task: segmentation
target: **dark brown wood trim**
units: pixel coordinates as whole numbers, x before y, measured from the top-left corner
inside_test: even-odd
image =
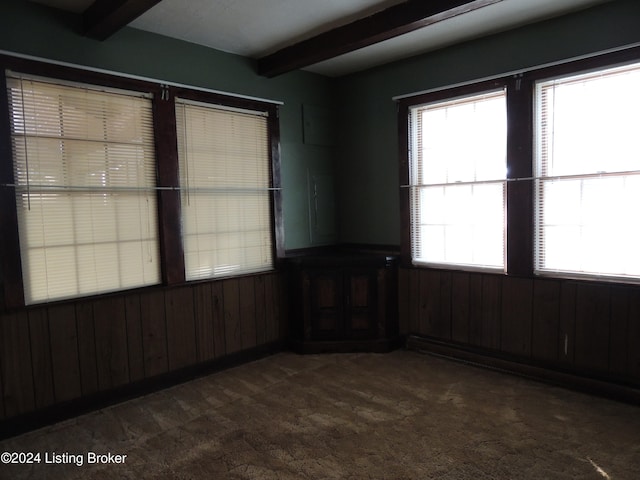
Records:
[[[410,202],[411,192],[409,187],[410,181],[409,157],[410,153],[409,144],[409,105],[403,102],[397,106],[398,142],[399,173],[400,221],[401,228],[400,235],[400,266],[411,266],[411,207]]]
[[[181,207],[178,153],[176,130],[176,117],[173,92],[169,89],[165,88],[163,92],[155,95],[153,100],[154,116],[154,130],[157,165],[157,184],[160,188],[157,193],[159,234],[162,268],[162,279],[164,284],[169,285],[184,283],[185,279],[185,271],[181,224]]]
[[[444,342],[426,337],[411,335],[407,337],[406,345],[408,349],[415,350],[478,366],[516,375],[562,387],[602,396],[638,405],[640,404],[640,386],[623,383],[619,383],[571,371],[564,371],[524,362],[520,358],[510,357],[496,352]]]
[[[450,100],[453,99],[491,91],[495,91],[505,87],[510,77],[501,77],[501,78],[479,81],[479,82],[444,88],[405,97],[398,99],[398,104],[402,107],[411,107],[434,102]]]
[[[268,120],[269,126],[269,140],[271,160],[271,185],[273,189],[272,202],[272,215],[274,220],[273,225],[274,251],[275,264],[278,265],[278,260],[285,256],[285,236],[283,208],[281,167],[280,129],[279,114],[279,108],[274,105],[271,109]]]
[[[236,97],[220,93],[210,92],[179,87],[171,87],[170,90],[172,99],[179,98],[211,104],[213,106],[231,107],[267,113],[270,157],[271,157],[271,186],[272,190],[271,201],[271,206],[273,218],[272,230],[274,262],[277,267],[279,259],[285,256],[284,224],[283,211],[281,170],[280,125],[279,106],[274,103],[267,102],[252,98]]]
[[[306,256],[349,255],[355,256],[372,254],[375,255],[386,255],[392,257],[398,256],[400,252],[400,247],[396,245],[370,244],[353,243],[339,243],[335,244],[294,249],[287,249],[284,253],[286,259],[293,259]]]
[[[409,106],[406,104],[399,104],[397,108],[399,163],[399,179],[400,183],[399,188],[400,222],[401,227],[400,236],[400,266],[410,266],[412,257],[411,254],[411,191],[409,187],[410,181],[409,157],[410,153],[409,144]]]
[[[260,100],[180,87],[171,87],[150,81],[136,79],[6,55],[0,55],[0,67],[25,74],[153,94],[154,126],[157,178],[158,192],[158,216],[162,279],[163,285],[173,286],[185,283],[184,260],[181,226],[181,209],[179,189],[179,170],[174,101],[176,97],[268,113],[272,171],[274,228],[274,258],[284,257],[284,228],[283,224],[280,167],[280,135],[278,105]],[[14,188],[2,186],[0,191],[3,207],[0,211],[0,247],[0,309],[24,307],[23,281],[21,267]],[[0,185],[13,185],[13,166],[7,97],[4,93],[0,97],[0,137],[6,139],[0,143]],[[1,91],[6,93],[6,78],[2,75]],[[151,291],[149,286],[128,291]],[[108,296],[113,294],[98,294]],[[96,296],[84,297],[88,299]]]
[[[267,112],[270,116],[278,117],[277,109],[278,104],[254,98],[230,95],[218,92],[194,89],[186,87],[171,86],[170,89],[172,93],[173,97],[210,104],[213,106],[218,105],[222,107],[230,107],[255,111],[258,112]]]
[[[139,16],[160,2],[160,0],[96,0],[83,13],[84,35],[101,41],[106,39],[127,25]]]
[[[509,275],[531,276],[533,271],[534,225],[534,189],[532,180],[509,181],[506,186],[506,270]],[[532,177],[533,147],[532,143],[533,135],[532,125],[533,111],[533,85],[530,79],[525,79],[520,76],[516,76],[508,81],[507,96],[507,177],[512,180]]]
[[[13,171],[13,157],[11,145],[11,131],[7,91],[6,78],[3,71],[0,77],[0,206],[0,256],[0,300],[6,309],[19,307],[24,305],[24,296],[21,260],[19,255],[20,249],[15,192]]]
[[[0,185],[13,185],[13,161],[11,147],[8,103],[7,99],[5,70],[12,70],[16,72],[50,78],[129,90],[138,92],[151,93],[159,90],[158,85],[150,82],[49,63],[36,61],[7,55],[0,55],[0,64],[2,71],[0,86],[2,94],[0,96],[0,138],[4,139],[0,144]],[[21,266],[15,192],[13,188],[0,187],[0,197],[3,207],[0,211],[0,246],[3,250],[0,254],[4,309],[11,309],[24,306],[23,272]]]
[[[545,67],[534,69],[523,73],[523,77],[532,81],[539,80],[567,75],[579,74],[586,71],[593,70],[598,70],[622,64],[636,62],[640,60],[640,46],[634,46],[611,52],[606,52]]]
[[[472,95],[505,87],[507,79],[493,79],[486,81],[440,90],[403,98],[398,101],[397,116],[398,140],[400,213],[401,234],[400,251],[400,265],[406,267],[411,266],[412,255],[411,250],[411,210],[410,199],[411,193],[408,187],[410,180],[410,137],[409,113],[411,108],[419,105]]]
[[[427,26],[498,2],[502,0],[433,0],[428,2],[417,0],[410,0],[333,29],[279,50],[258,60],[258,74],[268,77],[272,77],[359,49]]]
[[[109,87],[147,93],[159,90],[158,82],[155,82],[100,72],[82,68],[77,68],[44,61],[39,61],[8,55],[0,55],[0,64],[3,69],[9,69],[21,73],[40,76],[72,82],[77,82],[104,87]]]
[[[506,270],[508,275],[532,278],[534,265],[534,217],[535,185],[532,179],[534,162],[533,153],[533,115],[535,82],[542,79],[568,75],[638,61],[640,57],[640,47],[633,47],[592,56],[530,71],[522,74],[437,90],[400,99],[398,105],[399,164],[401,185],[408,184],[408,157],[409,153],[408,136],[408,110],[413,106],[455,98],[507,86],[507,114],[508,118],[507,153],[508,179],[525,179],[507,183],[507,195]],[[401,220],[401,265],[410,266],[410,196],[401,189],[400,210]]]

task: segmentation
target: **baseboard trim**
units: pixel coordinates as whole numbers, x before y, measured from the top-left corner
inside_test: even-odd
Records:
[[[132,383],[110,390],[75,399],[67,402],[56,404],[46,408],[0,421],[0,440],[8,438],[37,429],[65,420],[135,398],[159,391],[203,376],[254,361],[285,350],[285,344],[281,341],[276,341],[205,362],[189,366],[184,368]]]
[[[635,405],[640,405],[640,389],[633,386],[603,380],[568,372],[533,365],[494,355],[489,352],[478,349],[452,344],[435,339],[413,335],[408,335],[406,343],[407,349],[418,351],[460,362],[520,376],[550,384],[612,399]]]

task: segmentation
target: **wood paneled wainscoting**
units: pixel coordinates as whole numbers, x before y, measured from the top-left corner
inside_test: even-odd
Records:
[[[513,368],[529,375],[541,377],[558,383],[596,390],[640,402],[640,286],[556,279],[514,277],[503,275],[420,268],[401,268],[399,272],[400,329],[403,334],[409,336],[409,346],[506,369]]]
[[[4,431],[26,429],[30,423],[36,424],[61,418],[84,407],[91,408],[104,402],[153,389],[222,366],[243,361],[283,347],[286,330],[286,297],[284,275],[278,272],[183,285],[176,287],[159,287],[27,308],[0,314],[0,422]]]

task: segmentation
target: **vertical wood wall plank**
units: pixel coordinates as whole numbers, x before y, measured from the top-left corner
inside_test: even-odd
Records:
[[[399,331],[400,335],[407,335],[409,332],[409,270],[401,267],[398,270],[398,313]]]
[[[576,315],[575,358],[576,366],[596,371],[604,372],[608,371],[608,350],[610,314],[609,308],[610,296],[608,287],[600,285],[581,284],[577,286],[576,297]]]
[[[226,355],[225,317],[224,316],[224,298],[223,281],[217,281],[211,284],[212,304],[213,326],[213,337],[215,356],[217,358]]]
[[[62,304],[48,308],[48,313],[51,344],[51,352],[55,398],[56,402],[61,402],[79,398],[82,394],[77,328],[74,305]]]
[[[49,406],[55,403],[51,354],[51,345],[49,333],[49,323],[46,310],[42,308],[33,309],[28,312],[31,347],[31,353],[35,393],[35,407],[38,408]]]
[[[623,376],[627,374],[628,360],[628,339],[629,331],[628,327],[629,317],[629,289],[625,287],[612,286],[610,290],[610,324],[611,332],[609,342],[609,371],[615,375],[619,375]]]
[[[408,321],[409,329],[409,333],[414,334],[420,334],[420,303],[421,299],[420,290],[420,269],[411,269],[409,272],[409,317]]]
[[[167,340],[167,335],[165,315],[165,311],[164,292],[159,291],[140,294],[141,319],[143,342],[145,374],[146,378],[152,377],[168,371]]]
[[[440,338],[440,333],[442,329],[442,324],[440,304],[441,293],[440,272],[433,270],[421,270],[420,281],[420,333],[426,335]]]
[[[463,343],[469,343],[469,291],[470,287],[469,278],[469,274],[464,272],[452,272],[452,279],[451,306],[452,330],[452,340]]]
[[[560,283],[556,280],[536,279],[533,283],[533,314],[532,337],[532,357],[540,360],[555,361],[558,359],[558,351],[559,340],[558,336],[559,328],[560,304]]]
[[[376,282],[376,286],[378,299],[377,304],[376,321],[374,325],[374,332],[380,338],[391,338],[397,336],[399,332],[398,287],[398,271],[387,267],[377,269]]]
[[[2,363],[2,356],[0,356],[0,420],[5,420],[6,416],[4,405],[4,391],[3,387],[2,368],[3,370]],[[2,317],[0,315],[0,322],[2,321]]]
[[[165,301],[167,332],[167,337],[169,368],[172,371],[190,365],[195,364],[197,360],[196,351],[196,333],[194,311],[193,292],[191,287],[181,287],[172,289],[165,292]]]
[[[223,285],[224,297],[224,308],[225,328],[226,348],[227,354],[237,352],[242,349],[242,333],[240,320],[239,291],[239,280],[234,278],[225,280]],[[276,301],[276,290],[274,285],[274,295],[273,301]]]
[[[628,319],[629,317],[628,326],[627,346],[628,356],[628,365],[626,370],[630,378],[634,379],[636,382],[640,383],[640,288],[636,287],[629,293],[628,302],[629,302]]]
[[[266,330],[267,326],[266,321],[266,309],[265,286],[265,275],[260,275],[255,277],[254,278],[255,310],[255,317],[256,339],[257,345],[263,345],[268,342],[266,341],[267,335]]]
[[[270,274],[265,277],[265,301],[267,305],[266,318],[267,325],[266,329],[267,335],[267,343],[277,341],[280,335],[280,330],[279,317],[280,311],[278,307],[280,296],[280,289],[278,283],[278,277],[274,274]],[[227,336],[230,334],[227,331]],[[224,329],[228,328],[226,325]],[[225,303],[227,300],[225,297]]]
[[[575,343],[576,321],[576,284],[572,282],[566,282],[561,284],[560,308],[558,358],[561,363],[572,365],[575,363]]]
[[[500,349],[501,311],[501,297],[502,277],[487,274],[482,276],[482,326],[481,345],[494,350]]]
[[[126,314],[124,297],[108,297],[94,301],[93,305],[98,382],[99,391],[108,390],[129,383],[129,369],[128,346]]]
[[[469,344],[478,346],[482,345],[483,333],[483,315],[482,292],[482,275],[474,273],[469,275]]]
[[[211,360],[215,357],[214,338],[213,309],[212,295],[210,283],[204,283],[193,287],[196,337],[196,341],[197,361],[202,362]]]
[[[83,396],[89,395],[98,391],[98,381],[96,351],[95,331],[93,313],[93,305],[88,301],[82,301],[76,305],[76,316],[78,336],[78,346],[82,391]]]
[[[501,351],[511,353],[523,357],[529,357],[531,353],[531,347],[533,286],[532,280],[526,278],[504,277],[502,288]]]
[[[142,332],[140,305],[140,299],[138,294],[128,294],[125,299],[125,310],[127,330],[128,351],[129,365],[129,374],[131,382],[137,382],[145,378],[144,365],[144,356]]]
[[[1,339],[0,364],[2,368],[1,376],[3,383],[3,388],[5,415],[10,418],[34,410],[35,406],[35,399],[28,319],[26,311],[15,313],[0,316],[0,331]]]
[[[444,339],[451,340],[452,336],[452,308],[451,304],[452,294],[452,272],[448,271],[441,272],[440,281],[441,285],[440,306],[440,313],[441,319],[439,336]]]
[[[276,341],[278,334],[278,327],[276,307],[277,297],[277,287],[274,285],[275,281],[275,275],[267,275],[265,278],[265,291],[266,313],[266,338],[267,342],[271,342]]]
[[[288,335],[290,324],[288,307],[290,299],[288,291],[287,276],[281,273],[275,272],[273,274],[277,281],[278,295],[278,301],[276,304],[276,316],[278,324],[278,328],[279,334],[277,340],[281,342],[285,341]]]
[[[286,291],[283,274],[270,273],[177,288],[58,304],[48,307],[32,308],[0,316],[0,419],[7,418],[149,377],[284,338]],[[640,287],[611,285],[540,278],[532,279],[473,273],[400,268],[398,290],[403,333],[417,333],[491,349],[597,373],[640,383]]]
[[[256,323],[256,308],[255,297],[254,276],[243,277],[238,280],[239,290],[239,316],[241,332],[241,341],[242,349],[247,349],[255,347],[257,342]]]

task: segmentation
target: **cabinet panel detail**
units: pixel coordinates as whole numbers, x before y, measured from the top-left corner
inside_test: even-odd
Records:
[[[398,336],[397,299],[397,276],[395,270],[395,263],[388,264],[386,257],[365,258],[335,257],[311,257],[292,260],[290,272],[290,288],[294,293],[291,303],[292,315],[297,321],[291,325],[291,335],[294,341],[299,343],[330,342],[345,349],[349,345],[356,349],[367,349],[366,344]]]

